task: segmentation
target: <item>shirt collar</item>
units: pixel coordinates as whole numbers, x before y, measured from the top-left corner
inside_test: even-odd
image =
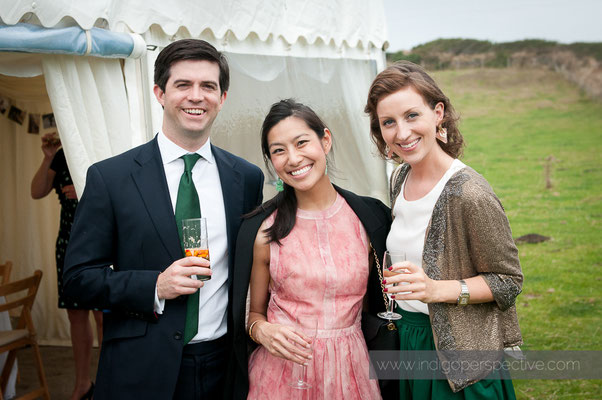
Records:
[[[158,144],[162,159],[163,164],[168,164],[187,154],[192,153],[187,150],[182,148],[167,138],[163,132],[160,130],[157,136]],[[214,158],[211,149],[210,137],[195,153],[199,154],[207,161],[214,164]]]

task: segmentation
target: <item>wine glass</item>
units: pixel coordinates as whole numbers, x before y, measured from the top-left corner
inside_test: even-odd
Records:
[[[207,223],[206,218],[194,218],[190,219],[186,219],[182,220],[182,240],[184,248],[185,256],[189,257],[191,256],[204,258],[209,261],[208,235],[207,230]],[[204,281],[211,279],[211,276],[203,275],[196,275],[197,279]]]
[[[382,271],[383,279],[394,275],[400,272],[389,271],[389,267],[396,263],[406,261],[406,252],[397,252],[385,251],[383,260]],[[391,298],[391,295],[387,293],[388,302],[387,306],[387,310],[384,312],[380,312],[376,315],[380,317],[380,318],[390,320],[397,320],[403,318],[399,313],[394,312],[395,300]],[[387,285],[390,286],[397,286],[397,284]]]
[[[296,329],[301,332],[311,340],[309,351],[313,352],[313,345],[317,334],[318,318],[315,314],[299,314],[296,319]],[[305,364],[301,365],[293,361],[292,374],[292,380],[288,385],[296,389],[308,389],[312,387],[307,381],[307,368]]]

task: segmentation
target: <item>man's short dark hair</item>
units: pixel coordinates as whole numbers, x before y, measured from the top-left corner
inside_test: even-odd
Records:
[[[219,82],[221,94],[227,91],[229,87],[229,68],[227,60],[224,54],[220,52],[213,46],[209,43],[203,40],[195,39],[183,39],[171,43],[160,52],[155,62],[154,73],[154,81],[164,93],[170,74],[171,66],[178,61],[187,60],[204,60],[216,63],[219,67]]]

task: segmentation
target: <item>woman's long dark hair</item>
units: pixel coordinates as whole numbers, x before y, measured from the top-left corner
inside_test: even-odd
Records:
[[[300,119],[306,123],[310,129],[316,133],[319,139],[323,138],[327,127],[324,123],[311,108],[292,99],[285,99],[273,104],[265,118],[261,130],[261,145],[265,164],[268,170],[270,169],[270,154],[268,140],[268,135],[271,129],[280,122],[289,117],[295,117]],[[294,189],[283,182],[284,190],[244,217],[248,218],[258,214],[274,205],[277,211],[274,224],[265,231],[270,242],[275,242],[281,246],[280,240],[288,235],[294,227],[296,220],[297,204],[297,200]]]

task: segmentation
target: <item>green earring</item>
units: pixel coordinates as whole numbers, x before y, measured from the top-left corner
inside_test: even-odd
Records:
[[[328,160],[326,160],[325,175],[328,175]]]
[[[275,185],[277,193],[278,192],[282,192],[284,189],[284,185],[282,180],[279,176],[278,179],[276,181],[276,185]]]

